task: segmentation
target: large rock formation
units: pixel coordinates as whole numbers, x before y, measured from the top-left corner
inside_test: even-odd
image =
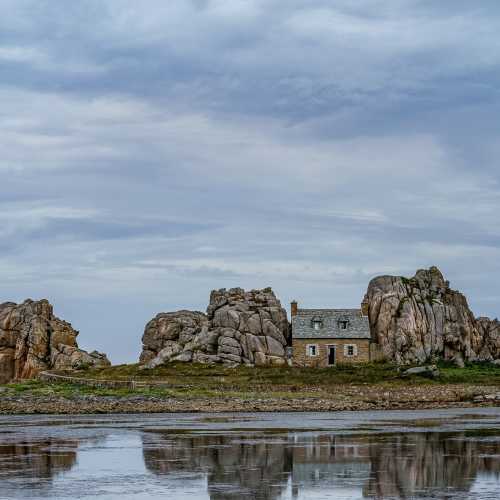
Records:
[[[476,319],[470,309],[464,295],[452,289],[436,266],[426,270],[419,270],[413,278],[386,276],[377,277],[370,282],[365,300],[369,307],[369,314],[372,336],[379,345],[385,358],[402,364],[426,362],[436,357],[452,360],[460,365],[465,361],[489,361],[500,358],[500,325],[498,321],[485,318]]]
[[[76,340],[78,332],[72,328],[71,324],[56,317],[53,313],[53,306],[46,300],[35,301],[27,300],[20,305],[10,302],[0,304],[0,383],[6,383],[13,379],[26,379],[34,377],[38,372],[49,369],[72,369],[92,365],[110,365],[105,355],[97,352],[88,353],[78,348]]]
[[[289,328],[286,312],[271,289],[245,291],[239,287],[228,290],[224,289],[212,291],[206,315],[199,312],[182,311],[170,313],[161,313],[147,324],[143,338],[143,350],[139,361],[150,368],[172,361],[258,365],[285,364],[285,348],[288,342]]]
[[[208,319],[204,313],[184,310],[179,312],[160,313],[146,325],[142,340],[143,344],[143,350],[140,357],[140,362],[145,363],[151,368],[169,361],[193,361],[193,355],[197,358],[202,352],[209,356],[216,354],[217,350],[216,342],[210,342],[208,331]]]

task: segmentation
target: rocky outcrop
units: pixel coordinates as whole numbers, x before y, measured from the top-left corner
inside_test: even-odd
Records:
[[[208,356],[215,355],[217,351],[216,339],[211,342],[208,333],[208,319],[204,313],[183,310],[178,312],[160,313],[146,325],[142,340],[143,344],[143,350],[140,357],[140,363],[146,364],[150,369],[170,361],[192,361],[194,354],[196,358],[203,353]]]
[[[498,361],[500,358],[500,323],[497,318],[492,320],[489,318],[481,317],[476,320],[476,324],[478,331],[478,335],[473,337],[472,346],[473,351],[477,354],[477,360],[483,360],[490,361],[494,360]]]
[[[206,315],[199,312],[183,311],[159,314],[146,325],[143,341],[143,350],[139,360],[148,368],[152,368],[170,361],[259,365],[286,364],[285,350],[289,337],[289,325],[285,311],[271,289],[246,291],[240,288],[234,288],[229,290],[224,289],[212,291]]]
[[[279,364],[285,364],[285,348],[287,344],[289,333],[289,325],[286,312],[281,306],[280,302],[270,288],[246,292],[240,288],[233,288],[228,291],[224,289],[212,292],[207,312],[210,323],[210,331],[215,333],[218,338],[218,356],[224,361],[256,365]]]
[[[56,317],[53,313],[53,306],[46,300],[35,301],[27,300],[20,305],[10,302],[0,304],[0,383],[6,383],[13,379],[26,379],[31,378],[41,371],[49,369],[73,369],[86,366],[104,366],[110,364],[105,355],[97,352],[88,353],[78,348],[76,340],[78,332],[72,328],[71,324]]]
[[[426,362],[435,358],[442,358],[455,361],[460,366],[465,361],[490,361],[500,358],[500,325],[498,321],[485,318],[476,319],[470,309],[464,295],[450,288],[439,269],[433,267],[428,270],[419,270],[413,278],[386,276],[377,277],[370,282],[365,299],[369,309],[370,324],[373,338],[379,345],[385,358],[402,364]]]

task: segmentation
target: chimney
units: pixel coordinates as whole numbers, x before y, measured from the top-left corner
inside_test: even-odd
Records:
[[[291,302],[291,316],[292,318],[297,315],[298,308],[298,304],[295,300]]]

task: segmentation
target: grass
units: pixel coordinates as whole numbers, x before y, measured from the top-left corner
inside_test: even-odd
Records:
[[[270,386],[285,386],[292,389],[315,386],[320,387],[348,384],[369,384],[392,383],[401,384],[424,383],[444,383],[449,384],[462,383],[500,385],[500,367],[489,363],[470,363],[461,369],[451,363],[443,362],[437,363],[442,375],[435,381],[418,376],[402,379],[400,367],[392,364],[378,363],[339,365],[327,368],[283,367],[264,367],[254,368],[243,366],[228,368],[221,365],[208,365],[184,363],[175,363],[149,370],[140,370],[138,364],[124,365],[98,369],[90,369],[80,372],[79,377],[112,380],[136,380],[140,381],[163,380],[174,386],[198,385],[202,384],[207,387],[220,386],[233,386],[239,388]]]
[[[467,364],[463,369],[448,363],[443,362],[438,365],[441,373],[440,378],[433,380],[419,376],[401,377],[401,371],[397,366],[386,363],[373,363],[358,365],[340,365],[328,368],[278,367],[251,368],[243,366],[228,368],[221,365],[204,365],[177,363],[149,370],[140,370],[137,364],[82,370],[72,374],[76,377],[107,380],[132,380],[148,382],[165,382],[168,387],[140,388],[136,389],[120,388],[109,389],[88,387],[79,384],[63,383],[47,383],[39,381],[25,381],[7,385],[7,395],[18,394],[31,394],[41,396],[61,396],[65,397],[86,396],[104,396],[123,397],[137,395],[157,397],[210,398],[238,397],[245,399],[272,398],[294,398],[325,397],[341,390],[341,386],[379,386],[387,390],[422,385],[448,385],[452,384],[500,386],[500,367],[487,363]]]
[[[442,362],[438,364],[441,374],[439,381],[443,383],[464,384],[470,383],[477,384],[500,385],[500,366],[485,362],[475,363],[467,363],[464,368],[460,368],[449,362]]]

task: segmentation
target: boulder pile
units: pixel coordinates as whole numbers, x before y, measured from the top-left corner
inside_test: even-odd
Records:
[[[373,340],[379,344],[384,358],[402,364],[423,363],[439,358],[453,361],[461,367],[465,361],[493,361],[500,358],[500,321],[487,318],[475,318],[464,295],[452,289],[439,270],[435,266],[427,270],[419,270],[413,278],[390,276],[381,276],[371,280],[364,300],[369,308],[370,325]]]
[[[146,325],[142,341],[144,346],[139,361],[147,368],[152,368],[171,361],[210,363],[241,364],[260,366],[267,365],[281,365],[286,363],[285,349],[289,340],[289,325],[285,310],[271,289],[245,291],[239,288],[212,290],[206,315],[200,312],[182,311],[159,314]]]
[[[21,304],[17,304],[10,302],[0,304],[0,383],[6,383],[14,379],[27,379],[32,378],[41,371],[49,369],[74,369],[87,366],[106,366],[111,364],[105,355],[96,351],[89,353],[78,348],[76,338],[79,332],[73,329],[71,324],[58,318],[54,315],[52,305],[46,300],[35,301],[27,300]]]

